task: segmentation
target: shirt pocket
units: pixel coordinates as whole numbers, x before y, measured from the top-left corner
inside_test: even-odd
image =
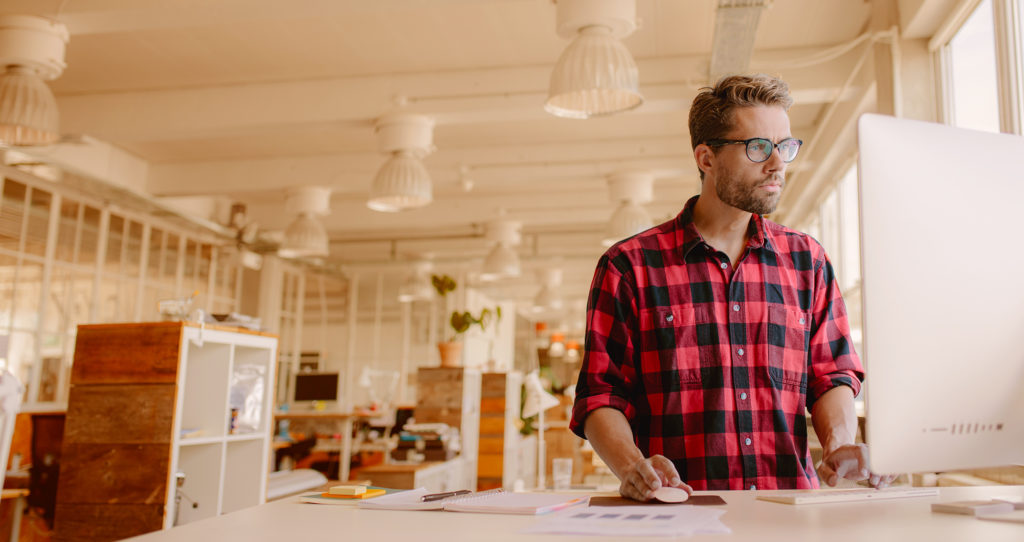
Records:
[[[768,311],[767,342],[768,348],[769,376],[774,386],[778,389],[798,390],[806,393],[807,383],[807,365],[810,335],[810,314],[799,309],[778,305],[770,305]]]
[[[698,345],[696,338],[696,313],[692,307],[659,307],[641,310],[642,337],[641,342],[641,370],[646,389],[669,391],[677,385],[681,389],[701,387],[701,365]]]

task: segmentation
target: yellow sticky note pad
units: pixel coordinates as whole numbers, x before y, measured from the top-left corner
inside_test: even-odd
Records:
[[[326,497],[342,499],[364,499],[382,495],[387,492],[383,489],[377,488],[371,489],[367,489],[363,486],[359,486],[364,488],[364,492],[359,494],[351,494],[347,495],[341,494],[336,494],[328,492],[322,493],[321,496]],[[331,488],[332,492],[335,488]]]
[[[338,486],[334,486],[329,489],[328,493],[332,495],[344,495],[351,496],[364,494],[367,490],[367,487],[362,485],[340,485]]]

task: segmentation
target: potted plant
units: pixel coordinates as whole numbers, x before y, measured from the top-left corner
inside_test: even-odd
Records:
[[[462,339],[464,334],[474,325],[479,325],[481,330],[485,330],[493,317],[501,319],[501,310],[498,306],[494,311],[488,308],[482,309],[477,317],[468,311],[451,311],[448,321],[451,331],[443,342],[439,342],[438,346],[442,367],[459,367],[463,346]],[[432,284],[439,295],[444,298],[457,287],[457,283],[449,275],[432,275]]]

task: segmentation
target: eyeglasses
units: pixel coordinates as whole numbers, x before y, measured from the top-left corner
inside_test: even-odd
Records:
[[[760,163],[769,159],[774,149],[777,148],[780,156],[784,162],[788,163],[795,159],[802,144],[802,140],[791,138],[787,138],[776,144],[768,139],[762,138],[752,138],[744,140],[714,139],[706,142],[707,145],[713,147],[736,144],[741,144],[745,145],[747,157],[753,162]]]

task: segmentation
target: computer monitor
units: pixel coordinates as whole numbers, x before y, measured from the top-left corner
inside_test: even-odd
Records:
[[[1024,252],[1020,246],[1024,231],[1024,138],[869,114],[858,119],[862,290],[864,325],[862,356],[865,364],[866,439],[874,472],[925,472],[1024,464]]]
[[[296,402],[305,401],[333,401],[337,400],[338,391],[339,373],[298,373],[295,377],[294,399]]]

